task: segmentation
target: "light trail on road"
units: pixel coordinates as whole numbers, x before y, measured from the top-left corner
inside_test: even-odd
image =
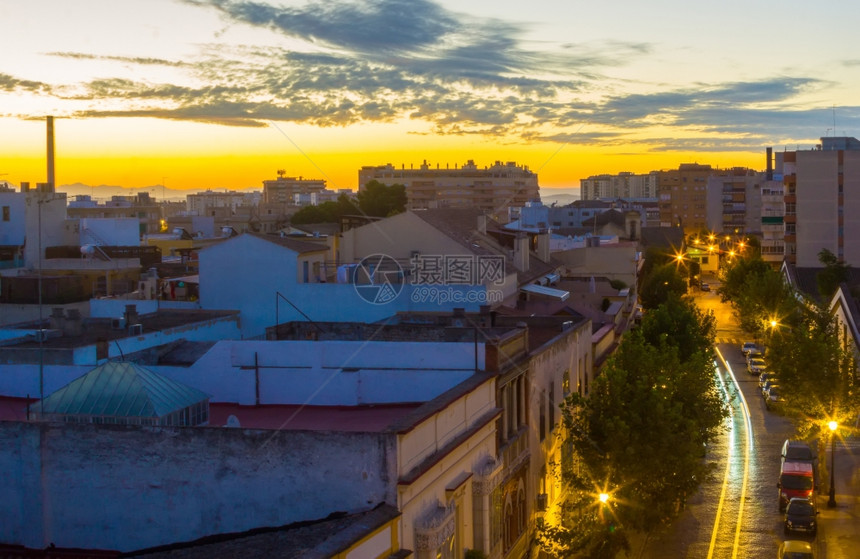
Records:
[[[734,415],[739,411],[742,417],[742,422],[745,432],[746,445],[744,445],[743,470],[734,531],[731,546],[732,551],[731,555],[732,559],[737,559],[740,546],[740,538],[749,477],[750,463],[753,447],[752,427],[749,408],[732,369],[719,350],[715,348],[718,356],[734,388],[734,392],[739,398],[739,405],[737,410],[733,405],[733,413],[726,468],[708,551],[707,559],[713,559],[720,536],[720,528],[724,516],[729,515],[725,503],[731,484],[731,474],[735,452],[735,424]],[[726,383],[719,371],[720,367],[715,362],[720,383],[727,398],[730,402],[732,396]],[[737,487],[732,487],[733,491],[737,491]]]

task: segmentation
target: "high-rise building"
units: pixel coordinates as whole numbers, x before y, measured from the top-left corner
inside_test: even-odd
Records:
[[[283,170],[278,170],[278,179],[263,181],[264,188],[263,201],[268,204],[279,204],[296,205],[297,196],[324,193],[326,186],[325,180],[311,179],[305,179],[302,177],[286,177]]]
[[[681,226],[685,234],[708,229],[707,218],[707,179],[715,171],[710,165],[688,164],[681,164],[678,169],[659,171],[657,190],[659,201],[661,226],[665,227],[674,226]]]
[[[759,235],[762,230],[762,209],[761,186],[767,175],[748,168],[736,167],[724,170],[713,170],[711,175],[707,178],[707,229],[712,232],[727,235]]]
[[[537,174],[529,170],[527,166],[519,166],[514,162],[496,162],[491,166],[481,169],[471,160],[461,167],[432,169],[426,161],[417,169],[397,169],[390,164],[379,166],[364,166],[359,171],[359,190],[363,189],[368,182],[374,180],[386,185],[401,184],[405,186],[408,199],[408,209],[451,208],[478,208],[498,220],[506,219],[508,207],[524,207],[528,201],[539,200],[539,190]]]
[[[586,179],[580,179],[581,200],[616,199],[621,198],[629,200],[657,200],[657,187],[658,171],[653,171],[646,174],[636,174],[625,172],[614,175],[604,174],[591,176]]]
[[[815,149],[782,153],[782,169],[777,164],[777,172],[783,175],[785,194],[785,259],[799,267],[820,267],[819,253],[825,248],[849,265],[860,265],[860,141],[852,137],[824,137]]]

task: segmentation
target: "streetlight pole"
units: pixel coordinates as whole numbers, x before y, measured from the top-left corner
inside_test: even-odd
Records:
[[[831,432],[831,459],[830,482],[830,486],[829,499],[827,504],[828,508],[833,508],[837,506],[835,495],[835,433],[838,426],[837,421],[830,421],[828,425]]]

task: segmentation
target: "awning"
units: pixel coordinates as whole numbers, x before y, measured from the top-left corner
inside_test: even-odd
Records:
[[[183,277],[165,278],[162,280],[165,282],[182,282],[186,283],[199,284],[199,273],[194,275],[182,276]]]
[[[567,291],[538,285],[530,284],[521,288],[521,290],[527,293],[546,297],[560,301],[566,301],[569,297],[569,292]]]

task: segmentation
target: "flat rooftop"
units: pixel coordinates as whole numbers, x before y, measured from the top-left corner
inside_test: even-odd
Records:
[[[6,347],[25,349],[39,348],[50,349],[72,349],[92,345],[98,342],[111,341],[131,337],[127,324],[118,328],[114,318],[96,318],[88,317],[80,318],[79,333],[68,333],[56,328],[51,328],[51,319],[46,308],[46,315],[42,322],[42,328],[49,330],[46,338],[40,345],[35,335],[27,336],[27,331],[39,330],[38,321],[31,323],[2,328],[7,338],[10,333],[20,330],[22,335],[19,341],[12,339],[0,347],[0,352]],[[138,315],[133,323],[141,325],[143,334],[191,325],[197,323],[225,318],[238,315],[238,311],[218,311],[174,309]]]
[[[238,421],[238,428],[244,429],[358,432],[382,432],[392,428],[395,424],[405,419],[424,403],[415,403],[384,405],[352,406],[322,406],[276,405],[245,406],[230,403],[210,403],[208,427],[227,427],[229,419],[233,415]],[[27,421],[27,403],[36,403],[36,399],[0,397],[0,421]]]

